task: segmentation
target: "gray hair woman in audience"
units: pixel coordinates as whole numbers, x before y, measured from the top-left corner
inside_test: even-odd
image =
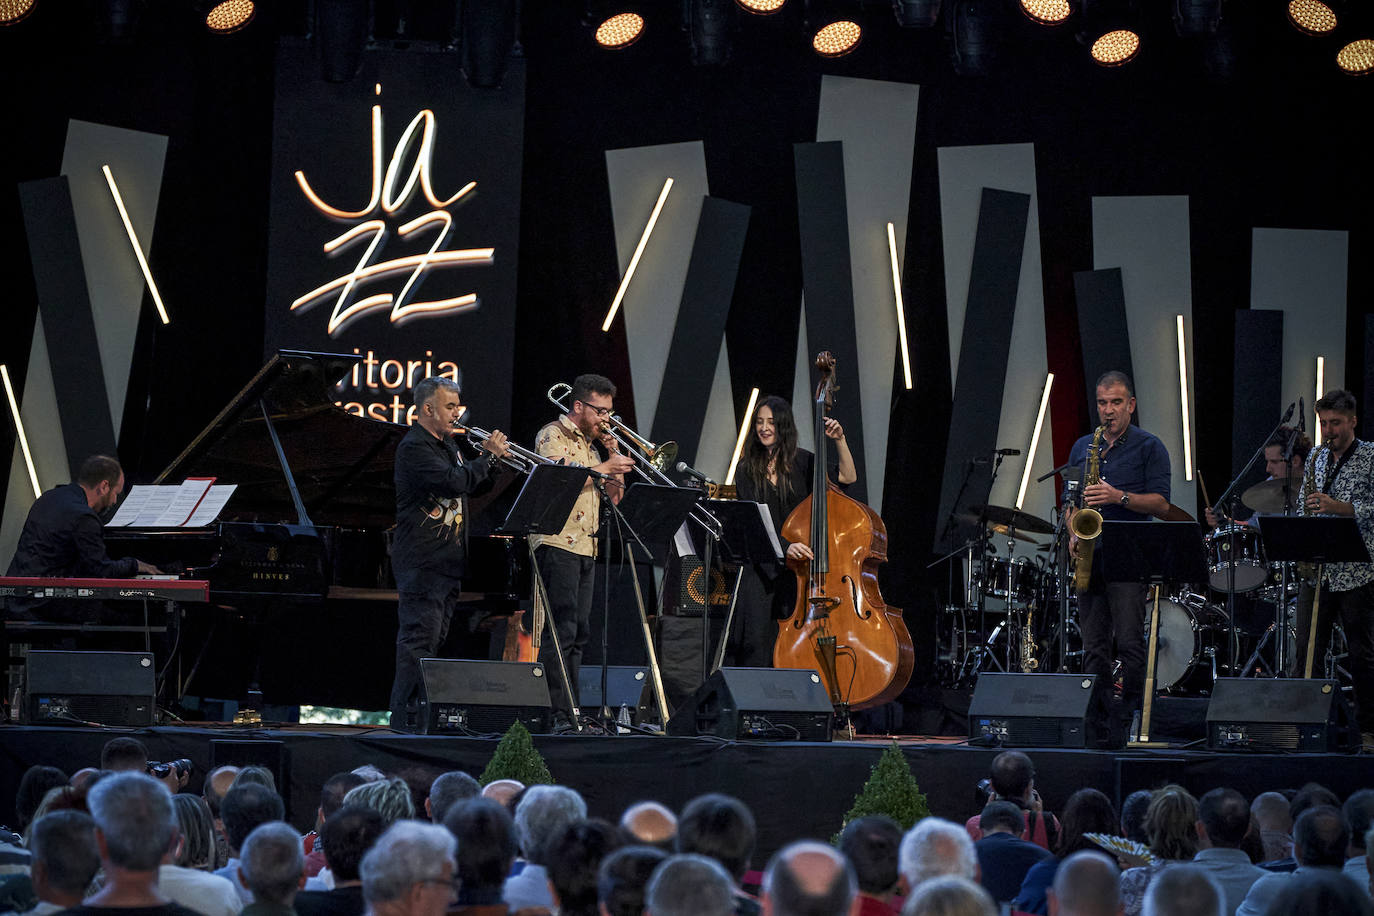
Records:
[[[184,793],[179,793],[171,797],[180,835],[179,851],[174,865],[210,872],[217,867],[214,861],[216,853],[213,819],[208,806],[202,797]]]
[[[416,813],[409,786],[404,780],[398,777],[370,782],[351,789],[344,797],[344,805],[361,805],[379,812],[388,825],[397,821],[413,819]]]

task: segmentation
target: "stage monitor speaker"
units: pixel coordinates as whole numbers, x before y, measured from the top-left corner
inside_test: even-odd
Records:
[[[419,710],[420,734],[492,734],[504,732],[518,720],[532,733],[548,733],[552,726],[551,701],[543,664],[533,663],[427,658],[421,660],[423,690]]]
[[[726,667],[717,670],[670,718],[667,729],[668,735],[685,736],[711,735],[728,739],[794,740],[823,742],[831,740],[833,708],[820,676],[812,670]]]
[[[155,668],[153,654],[145,652],[117,652],[32,650],[28,653],[26,665],[26,709],[30,725],[91,722],[103,725],[147,727],[155,724]]]
[[[1292,679],[1218,678],[1206,714],[1208,748],[1214,750],[1242,750],[1324,752],[1351,749],[1357,737],[1350,709],[1341,693],[1339,683],[1333,680]]]
[[[969,734],[971,739],[981,739],[987,743],[1005,746],[1055,747],[1086,747],[1086,716],[1096,676],[1083,674],[982,673],[978,676],[969,710]]]
[[[607,705],[614,713],[623,708],[629,712],[635,722],[639,722],[652,713],[652,691],[649,670],[646,666],[625,666],[611,665],[607,671]],[[602,706],[601,666],[580,666],[578,677],[580,706],[585,709],[595,710]]]

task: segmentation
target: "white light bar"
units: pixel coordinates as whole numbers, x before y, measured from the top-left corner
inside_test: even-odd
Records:
[[[134,251],[139,265],[147,283],[163,326],[169,324],[169,318],[155,282],[111,171],[108,165],[103,165],[102,170],[109,186],[114,200]]]
[[[1184,317],[1180,313],[1176,318],[1178,359],[1180,382],[1180,395],[1182,432],[1184,455],[1185,481],[1193,481],[1193,464],[1191,440],[1190,410],[1188,398],[1187,368],[1185,342]]]
[[[29,445],[6,364],[0,364],[0,375],[2,379],[15,427],[27,468],[35,498],[41,496],[41,489],[37,476]]]
[[[673,184],[672,177],[666,179],[657,201],[616,293],[602,327],[603,332],[609,331],[612,322],[619,308],[638,263]]]
[[[1022,478],[1015,505],[1018,510],[1022,508],[1044,420],[1054,379],[1054,373],[1047,373],[1047,377],[1045,382],[1034,428],[1024,465]]]
[[[903,367],[905,388],[910,391],[913,387],[904,311],[904,304],[901,287],[900,270],[896,248],[894,224],[888,221],[886,228],[891,266],[901,354]]]
[[[759,390],[756,386],[752,391],[740,430],[726,477],[725,485],[733,484],[738,462],[745,442],[750,431],[759,394]]]

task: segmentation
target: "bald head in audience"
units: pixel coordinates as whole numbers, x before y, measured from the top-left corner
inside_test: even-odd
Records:
[[[762,911],[765,916],[845,916],[853,909],[858,897],[857,883],[853,869],[847,860],[831,846],[814,841],[801,841],[786,846],[773,857],[765,871],[762,886]]]
[[[1188,864],[1179,864],[1166,867],[1150,882],[1143,906],[1143,916],[1226,916],[1229,912],[1225,903],[1225,895],[1215,878],[1199,866]]]
[[[665,806],[655,801],[643,801],[632,805],[625,810],[620,820],[619,827],[637,843],[671,851],[677,834],[677,819],[675,814]]]
[[[508,806],[511,799],[525,788],[524,784],[517,780],[511,779],[499,779],[493,781],[481,789],[481,797],[488,798],[504,806]]]
[[[1091,851],[1081,851],[1068,857],[1058,868],[1052,888],[1048,891],[1048,907],[1050,916],[1119,916],[1124,912],[1120,894],[1120,875],[1116,865],[1103,854]]]

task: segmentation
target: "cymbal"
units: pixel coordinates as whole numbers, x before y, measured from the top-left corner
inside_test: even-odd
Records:
[[[1003,525],[1023,532],[1045,534],[1053,533],[1054,525],[1038,517],[1017,509],[990,505],[986,506],[976,505],[971,507],[971,511],[984,517],[988,522]]]
[[[1021,540],[1034,543],[1035,539],[1028,535],[1016,530],[1012,529],[1005,525],[994,523],[989,523],[987,527],[992,532],[998,535],[1010,537]]]
[[[1287,482],[1284,478],[1277,478],[1259,482],[1245,490],[1241,497],[1243,503],[1257,512],[1268,513],[1280,513],[1284,511]],[[1290,505],[1296,505],[1299,495],[1295,487],[1288,501]]]

